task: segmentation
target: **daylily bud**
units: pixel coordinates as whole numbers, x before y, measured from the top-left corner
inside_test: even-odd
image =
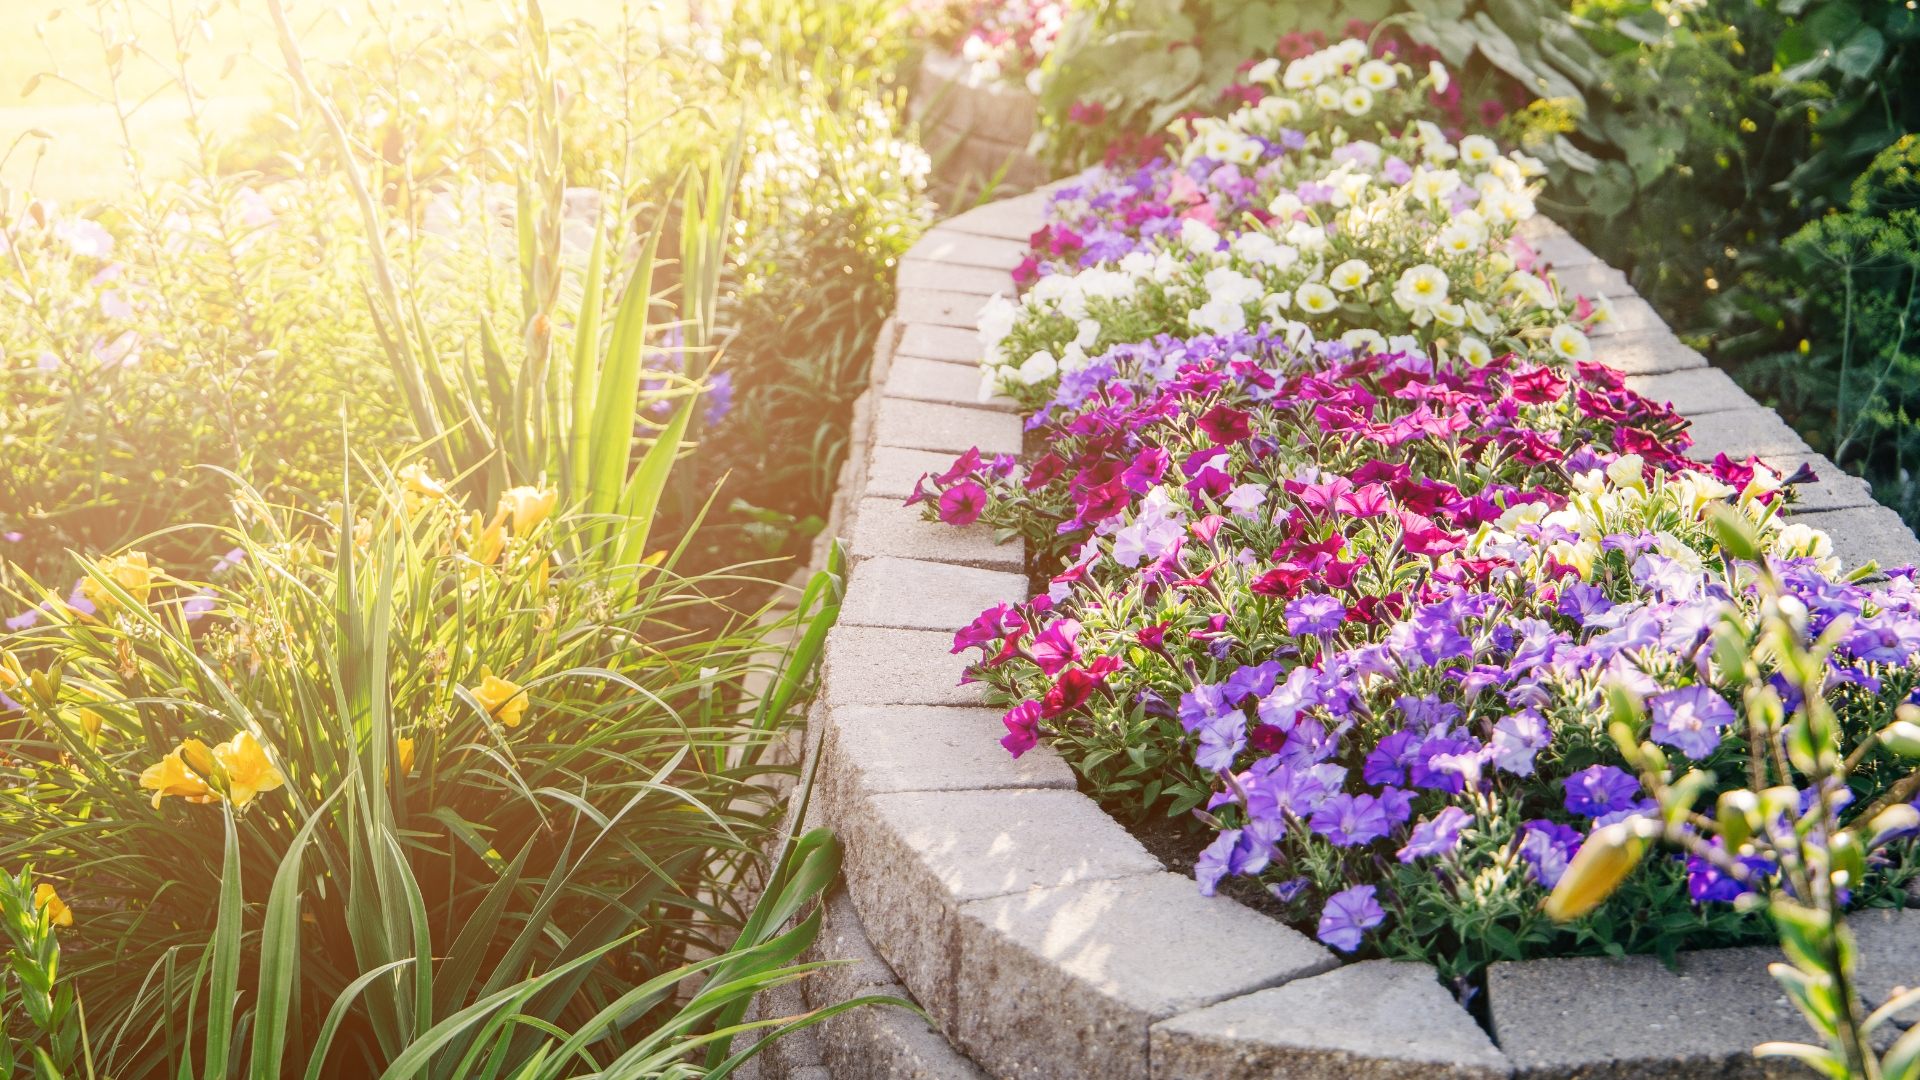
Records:
[[[397,740],[398,756],[402,773],[408,773],[412,771],[415,759],[415,739],[402,737]]]
[[[1646,819],[1631,819],[1595,831],[1584,842],[1542,908],[1554,922],[1564,923],[1588,913],[1607,899],[1638,863],[1646,847],[1645,838],[1639,834]]]
[[[1835,884],[1844,887],[1848,884],[1857,885],[1866,879],[1865,853],[1858,837],[1852,832],[1843,831],[1831,835],[1828,845],[1830,867],[1834,875]],[[1846,874],[1845,883],[1840,880],[1840,874]]]
[[[214,770],[214,757],[205,743],[197,739],[187,739],[181,745],[178,751],[186,765],[203,777],[211,775]]]
[[[1904,720],[1897,720],[1879,731],[1879,741],[1891,751],[1903,757],[1920,757],[1920,725]]]

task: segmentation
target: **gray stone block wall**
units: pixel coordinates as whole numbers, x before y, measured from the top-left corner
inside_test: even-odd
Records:
[[[1765,968],[1775,950],[1692,954],[1677,977],[1654,961],[1547,961],[1496,967],[1488,993],[1498,1046],[1423,966],[1376,961],[1342,967],[1321,945],[1225,900],[1200,898],[1190,880],[1169,873],[1073,784],[1070,769],[1042,747],[1014,762],[997,747],[997,716],[961,678],[966,659],[950,652],[951,634],[992,603],[1022,599],[1021,552],[979,531],[926,526],[900,502],[922,473],[943,471],[958,452],[1018,453],[1021,427],[1005,403],[976,400],[979,345],[964,315],[1012,285],[1007,273],[1042,220],[1039,193],[965,214],[931,231],[903,260],[901,318],[883,339],[870,394],[862,401],[832,526],[855,558],[841,623],[829,638],[818,718],[823,748],[810,824],[832,825],[846,846],[845,889],[830,900],[818,957],[854,961],[804,984],[809,1008],[878,989],[919,1002],[933,1023],[900,1009],[856,1009],[820,1029],[821,1064],[839,1078],[1140,1077],[1150,1080],[1257,1077],[1689,1077],[1770,1075],[1747,1054],[1756,1032],[1796,1037]],[[1758,455],[1783,472],[1809,462],[1822,480],[1803,489],[1800,518],[1828,531],[1850,566],[1872,557],[1885,565],[1920,559],[1920,544],[1893,515],[1664,328],[1619,275],[1542,217],[1524,231],[1569,290],[1614,297],[1621,326],[1595,339],[1595,359],[1629,373],[1631,386],[1695,419],[1696,457]],[[1903,978],[1900,957],[1920,957],[1920,920],[1894,917],[1861,930],[1873,991],[1882,995]],[[1661,1035],[1684,1001],[1716,1018],[1686,1037]],[[1552,989],[1577,972],[1579,993]]]

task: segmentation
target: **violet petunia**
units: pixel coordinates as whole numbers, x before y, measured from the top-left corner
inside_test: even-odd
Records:
[[[1639,780],[1615,766],[1595,764],[1562,780],[1565,796],[1565,807],[1568,812],[1587,817],[1596,817],[1634,807],[1634,795],[1639,789]]]
[[[1414,827],[1408,844],[1397,851],[1399,862],[1410,863],[1417,858],[1448,854],[1458,845],[1462,831],[1476,820],[1457,806],[1449,806],[1442,809],[1434,818],[1422,821]]]
[[[1582,836],[1572,828],[1545,820],[1533,820],[1525,823],[1519,853],[1532,869],[1535,879],[1545,888],[1552,889],[1557,885],[1573,856],[1582,844]]]
[[[1648,702],[1653,723],[1649,737],[1652,741],[1674,747],[1691,759],[1700,760],[1709,756],[1719,747],[1721,729],[1736,722],[1736,715],[1730,705],[1710,687],[1700,684],[1693,685],[1655,695]]]
[[[1363,794],[1355,796],[1342,793],[1327,799],[1312,816],[1311,825],[1313,831],[1325,836],[1335,845],[1344,847],[1361,845],[1386,835],[1392,827],[1385,809],[1374,796]]]
[[[1364,931],[1381,925],[1386,915],[1375,899],[1376,887],[1372,885],[1359,885],[1333,894],[1327,901],[1317,927],[1317,939],[1344,952],[1354,952],[1363,941]]]
[[[1518,776],[1530,776],[1534,774],[1536,753],[1552,743],[1552,733],[1545,719],[1534,708],[1526,708],[1509,715],[1496,724],[1492,743],[1494,764],[1499,768]]]
[[[1345,620],[1346,612],[1345,605],[1335,597],[1316,593],[1309,593],[1289,602],[1285,610],[1286,624],[1289,632],[1295,635],[1321,635],[1334,633]]]
[[[1229,875],[1233,853],[1242,835],[1242,830],[1230,829],[1221,832],[1211,845],[1202,851],[1194,866],[1194,874],[1201,896],[1213,896],[1220,881]]]

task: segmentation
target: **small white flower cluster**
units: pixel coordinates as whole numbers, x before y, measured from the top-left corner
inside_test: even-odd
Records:
[[[1017,81],[1032,93],[1039,93],[1042,75],[1041,66],[1051,52],[1065,22],[1069,6],[1057,0],[1036,4],[1025,0],[1008,0],[992,6],[987,15],[962,42],[959,56],[968,63],[967,86],[978,87],[1005,81]]]

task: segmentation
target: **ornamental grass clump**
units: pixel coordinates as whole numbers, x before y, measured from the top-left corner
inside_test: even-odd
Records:
[[[996,298],[981,313],[987,384],[1020,398],[1039,446],[1027,460],[970,453],[916,487],[928,517],[1025,537],[1041,570],[1039,595],[985,612],[953,642],[1006,713],[1004,746],[1016,756],[1048,741],[1103,803],[1125,819],[1186,818],[1212,834],[1192,869],[1203,894],[1233,882],[1341,952],[1431,960],[1446,977],[1470,977],[1495,960],[1586,953],[1660,952],[1767,937],[1767,926],[1738,901],[1781,872],[1764,852],[1745,874],[1700,857],[1622,860],[1605,902],[1541,910],[1551,890],[1619,824],[1660,818],[1659,785],[1610,735],[1610,691],[1644,702],[1650,753],[1695,767],[1688,798],[1709,801],[1746,782],[1751,731],[1731,703],[1746,676],[1716,658],[1713,631],[1726,618],[1758,618],[1770,579],[1832,651],[1811,676],[1793,674],[1779,651],[1754,650],[1752,675],[1798,710],[1810,677],[1831,704],[1834,748],[1855,761],[1834,811],[1913,800],[1915,781],[1879,732],[1920,684],[1920,621],[1913,568],[1842,567],[1827,536],[1787,516],[1796,482],[1755,459],[1691,461],[1684,420],[1590,359],[1587,332],[1606,320],[1606,304],[1567,295],[1512,230],[1533,213],[1529,163],[1472,137],[1453,144],[1409,110],[1361,144],[1329,105],[1316,114],[1283,90],[1189,141],[1187,154],[1126,176],[1099,173],[1058,193],[1027,270],[1039,276],[1018,305]],[[1911,837],[1895,835],[1849,880],[1848,903],[1896,905],[1915,868]],[[1360,77],[1366,54],[1344,45],[1314,68],[1323,82]],[[1730,513],[1753,535],[1751,552],[1723,544],[1715,522]],[[1811,774],[1782,765],[1773,783],[1813,791]],[[1282,113],[1320,126],[1302,130],[1249,126]]]
[[[34,590],[28,619],[0,640],[0,861],[30,866],[65,945],[58,986],[82,1005],[98,1076],[277,1075],[281,1064],[310,1076],[508,1069],[498,1075],[557,1076],[615,1057],[652,1064],[606,1075],[661,1075],[692,1052],[716,1071],[751,991],[801,972],[786,967],[813,932],[780,938],[780,927],[834,872],[830,837],[803,844],[809,884],[785,896],[777,826],[792,765],[780,754],[837,600],[837,577],[822,573],[786,621],[715,614],[728,580],[682,577],[675,551],[628,563],[601,519],[555,504],[551,490],[515,489],[479,508],[416,463],[341,498],[329,519],[274,507],[243,486],[237,500],[248,528],[222,537],[233,548],[213,574],[178,573],[131,552],[88,563],[75,591]],[[677,1012],[672,989],[688,973],[712,978],[706,996]],[[766,914],[747,910],[754,885],[772,880]],[[785,651],[766,636],[782,626],[801,631]],[[63,1020],[32,1046],[65,1046]],[[755,673],[772,675],[761,697],[746,693]],[[76,1075],[69,1053],[55,1075]]]

